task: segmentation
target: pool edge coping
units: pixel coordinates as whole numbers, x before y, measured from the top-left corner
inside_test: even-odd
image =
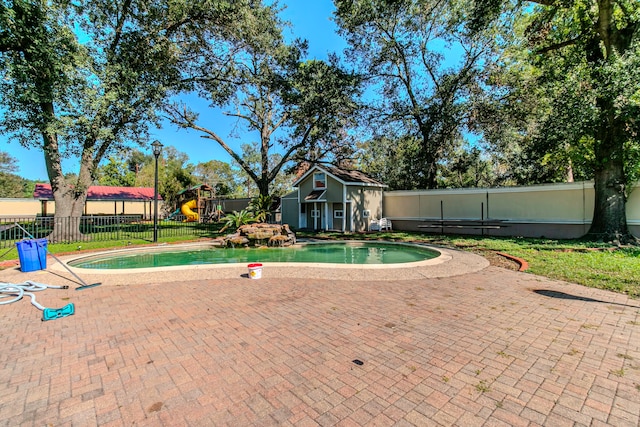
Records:
[[[422,246],[440,252],[440,257],[411,263],[387,264],[359,264],[301,263],[278,263],[264,262],[262,278],[316,278],[336,280],[363,280],[372,281],[395,280],[406,280],[455,276],[478,271],[489,266],[489,261],[484,257],[468,252],[433,245],[410,242],[382,242],[386,244],[396,244]],[[126,278],[127,283],[171,282],[181,280],[200,280],[204,278],[213,278],[228,279],[248,277],[247,263],[234,263],[232,264],[202,264],[194,265],[113,270],[101,269],[85,269],[68,266],[74,273],[88,277]],[[112,254],[114,250],[81,255],[76,254],[60,257],[61,261],[66,262],[73,260],[106,253]],[[52,272],[63,272],[67,269],[59,263],[55,263],[50,266]],[[179,244],[180,247],[203,246],[202,242]],[[158,245],[144,248],[145,249],[156,249],[160,246],[170,249],[176,245]],[[116,251],[138,251],[143,248],[124,248]],[[375,271],[375,275],[368,274]]]

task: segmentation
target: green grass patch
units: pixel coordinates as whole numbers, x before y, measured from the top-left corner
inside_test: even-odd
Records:
[[[133,238],[126,239],[103,241],[87,241],[68,243],[49,243],[46,250],[55,255],[66,255],[74,253],[111,250],[152,245],[154,244],[151,239]],[[158,238],[157,244],[167,243],[168,244],[200,240],[197,236],[171,236],[173,237]],[[0,251],[0,262],[5,261],[18,259],[18,252],[15,246]]]
[[[640,284],[637,278],[640,277],[640,247],[617,248],[604,243],[581,240],[565,240],[543,239],[429,235],[420,233],[396,232],[381,232],[379,233],[315,233],[311,234],[299,233],[298,237],[365,240],[384,240],[426,243],[476,252],[480,254],[484,251],[504,252],[527,261],[529,265],[527,272],[555,279],[626,294],[635,298],[640,297]]]

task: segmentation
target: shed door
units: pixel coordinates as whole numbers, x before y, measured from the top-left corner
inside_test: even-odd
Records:
[[[332,210],[332,228],[338,230],[343,230],[345,218],[345,214],[344,207],[342,203],[333,203]]]
[[[299,222],[299,228],[306,228],[307,226],[307,204],[305,203],[300,203]]]

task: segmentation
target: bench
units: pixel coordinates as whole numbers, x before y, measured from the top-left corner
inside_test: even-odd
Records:
[[[503,220],[427,220],[425,224],[421,224],[416,227],[421,228],[448,228],[471,229],[500,229],[508,226],[505,225]]]

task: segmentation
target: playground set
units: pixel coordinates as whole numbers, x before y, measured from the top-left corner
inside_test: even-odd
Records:
[[[189,188],[182,190],[177,194],[178,198],[178,208],[165,219],[167,220],[171,219],[180,214],[184,215],[184,222],[195,222],[206,223],[219,221],[224,215],[221,198],[214,197],[214,189],[210,186],[206,184],[198,184]]]

